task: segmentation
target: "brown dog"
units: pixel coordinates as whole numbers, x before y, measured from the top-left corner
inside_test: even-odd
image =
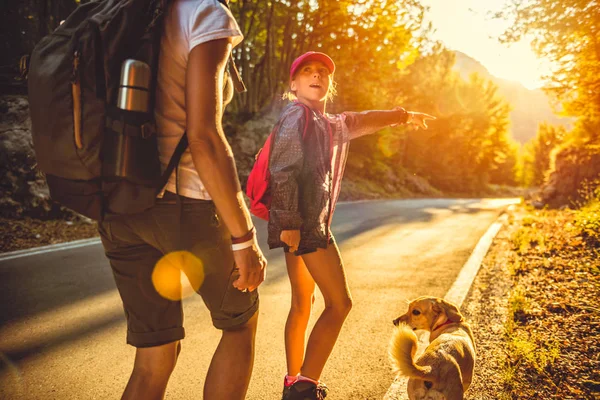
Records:
[[[408,385],[408,395],[410,400],[421,400],[425,399],[440,400],[462,400],[465,392],[471,383],[475,361],[475,349],[473,335],[471,330],[456,306],[442,299],[434,297],[419,297],[409,303],[408,312],[393,321],[397,327],[391,340],[389,353],[391,361],[396,372],[409,378]],[[417,338],[413,330],[426,330],[430,332],[430,343],[422,355],[415,360],[415,355],[417,348]]]

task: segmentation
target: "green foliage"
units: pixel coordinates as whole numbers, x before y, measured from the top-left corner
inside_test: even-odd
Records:
[[[406,108],[430,113],[438,117],[428,131],[415,131],[400,126],[359,140],[351,146],[351,153],[347,173],[371,180],[390,191],[395,188],[401,193],[406,171],[426,178],[437,189],[454,193],[483,192],[488,184],[514,185],[518,146],[508,137],[508,116],[510,108],[497,94],[497,88],[490,82],[474,75],[466,82],[453,72],[454,54],[429,40],[431,27],[424,22],[426,8],[417,0],[379,1],[374,0],[306,1],[286,1],[232,0],[230,6],[246,39],[234,50],[234,57],[248,89],[247,93],[236,95],[228,108],[227,119],[242,123],[277,103],[288,86],[290,64],[299,55],[308,50],[324,51],[335,59],[338,96],[327,107],[328,112],[359,111],[370,109],[387,109],[400,105]],[[39,4],[39,23],[55,24],[56,17],[44,16]],[[46,4],[69,4],[72,8],[75,0],[55,1]],[[27,1],[26,7],[34,7]]]
[[[547,84],[545,89],[562,105],[563,115],[577,118],[575,126],[568,134],[563,130],[545,125],[540,126],[537,137],[525,147],[519,181],[527,186],[543,184],[548,176],[548,170],[555,170],[551,165],[551,154],[561,143],[582,147],[592,144],[600,144],[600,63],[600,9],[596,1],[584,0],[567,0],[558,2],[547,0],[536,1],[526,0],[513,0],[497,17],[511,22],[501,39],[506,42],[516,42],[526,36],[534,38],[532,44],[538,55],[552,62],[554,67],[552,73],[546,78]],[[566,180],[572,179],[565,173],[557,171]],[[575,197],[577,193],[566,193],[565,195]]]
[[[600,181],[595,181],[595,182],[584,185],[582,196],[584,200],[583,205],[575,214],[574,226],[582,237],[591,245],[598,247],[600,247]]]
[[[424,9],[417,0],[404,0],[388,2],[370,0],[360,1],[280,1],[240,0],[231,2],[231,7],[245,36],[244,43],[235,50],[235,56],[250,91],[235,98],[234,110],[242,113],[253,114],[269,105],[287,90],[289,66],[296,57],[308,50],[322,51],[331,55],[336,64],[339,100],[333,103],[330,111],[336,112],[348,109],[363,109],[393,106],[391,94],[397,91],[390,83],[390,79],[398,74],[418,56],[420,39],[415,32],[427,30],[422,25]]]
[[[407,72],[399,82],[407,99],[407,107],[429,113],[436,116],[437,120],[430,123],[430,129],[426,131],[409,131],[405,133],[402,160],[409,169],[426,178],[437,188],[449,192],[480,192],[490,183],[507,184],[514,183],[517,145],[508,137],[508,128],[510,107],[497,93],[497,88],[491,81],[485,80],[473,73],[468,82],[463,81],[453,69],[454,61],[454,53],[439,48],[431,54],[421,58],[407,68]]]
[[[525,225],[515,232],[511,238],[513,248],[520,256],[528,253],[530,249],[537,248],[542,251],[546,251],[546,237],[536,228],[535,223],[531,225]]]
[[[526,363],[530,366],[538,373],[542,373],[546,367],[553,364],[556,359],[560,356],[560,346],[557,340],[546,338],[540,335],[538,336],[528,337],[524,335],[516,335],[509,338],[509,345],[511,354],[514,358]]]
[[[529,303],[526,296],[526,291],[523,287],[519,286],[514,289],[510,294],[509,301],[509,312],[514,317],[510,319],[515,320],[514,315],[522,314],[526,313],[530,307]]]
[[[584,0],[564,0],[559,2],[548,0],[533,1],[529,0],[513,0],[503,12],[497,13],[499,18],[508,19],[511,23],[502,38],[506,42],[515,42],[526,36],[534,36],[533,45],[538,55],[554,62],[554,71],[547,78],[547,90],[562,103],[565,115],[578,117],[578,122],[572,138],[583,143],[600,143],[600,137],[600,74],[600,44],[598,40],[600,36],[600,8],[596,1]]]
[[[551,156],[554,150],[561,144],[565,138],[566,134],[565,128],[561,126],[553,126],[542,122],[539,127],[536,137],[529,142],[524,146],[523,163],[523,172],[521,176],[521,183],[526,186],[538,186],[543,184],[547,178],[551,167]]]
[[[514,374],[516,368],[515,364],[524,363],[529,367],[533,368],[537,373],[541,373],[559,357],[560,353],[560,345],[557,340],[536,334],[535,330],[528,332],[517,328],[530,311],[531,305],[526,295],[527,291],[523,286],[517,286],[511,292],[509,296],[509,313],[505,328],[508,344],[507,354],[510,356],[512,365],[508,364],[503,377],[506,384],[511,385],[516,377]]]

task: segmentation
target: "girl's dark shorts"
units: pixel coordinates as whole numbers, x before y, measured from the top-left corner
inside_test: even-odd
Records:
[[[317,251],[317,248],[304,248],[300,247],[298,250],[293,253],[296,256],[300,256],[304,254],[307,254],[312,253]],[[334,238],[331,234],[327,245],[331,245],[335,243],[335,239]],[[285,253],[289,253],[289,246],[285,245],[283,247]]]
[[[246,323],[258,310],[259,301],[257,291],[241,292],[231,285],[239,275],[235,269],[229,233],[217,215],[213,202],[180,197],[181,201],[177,203],[175,194],[167,192],[162,199],[157,199],[156,206],[139,214],[115,217],[99,223],[99,230],[106,255],[110,262],[117,287],[122,299],[128,325],[127,342],[136,347],[151,347],[176,341],[184,338],[182,302],[165,299],[155,290],[151,277],[155,265],[162,256],[172,251],[189,250],[201,260],[204,268],[204,281],[198,292],[202,297],[210,312],[214,326],[221,330],[234,329]]]

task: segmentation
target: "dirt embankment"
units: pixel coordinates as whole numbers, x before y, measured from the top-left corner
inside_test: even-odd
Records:
[[[463,308],[466,318],[472,325],[476,340],[478,357],[474,382],[468,393],[467,399],[496,400],[536,399],[557,400],[600,400],[600,309],[598,300],[600,296],[600,243],[584,235],[574,226],[575,212],[570,210],[535,211],[522,208],[512,214],[508,225],[501,230],[485,260]]]

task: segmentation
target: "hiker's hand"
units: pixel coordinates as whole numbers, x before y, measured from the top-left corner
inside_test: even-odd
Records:
[[[426,130],[428,127],[426,121],[429,120],[434,120],[437,118],[435,117],[424,113],[408,111],[408,118],[406,122],[406,124],[408,124],[415,125],[417,129],[422,128]]]
[[[300,234],[300,230],[283,230],[280,235],[280,240],[283,242],[289,247],[289,251],[293,253],[298,250],[299,245],[301,236]]]
[[[232,283],[234,287],[241,291],[253,291],[264,281],[266,274],[267,261],[257,243],[247,248],[235,251],[233,253],[235,264],[239,271],[240,277]]]

